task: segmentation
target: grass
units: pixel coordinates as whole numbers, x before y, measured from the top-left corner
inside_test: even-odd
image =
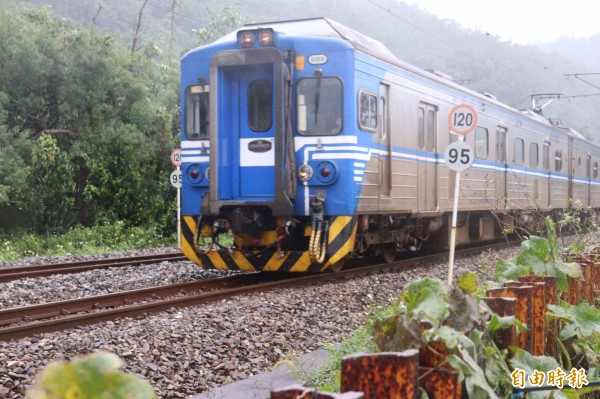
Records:
[[[329,344],[325,347],[330,353],[328,361],[320,370],[309,375],[305,376],[306,386],[314,388],[320,391],[339,392],[341,381],[341,360],[346,356],[357,353],[371,353],[378,352],[372,326],[375,320],[397,312],[399,308],[400,304],[392,304],[388,306],[378,306],[370,309],[370,314],[366,321],[365,325],[358,328],[346,339],[338,345]]]
[[[151,248],[176,245],[176,234],[166,237],[162,236],[155,227],[129,227],[123,222],[116,223],[103,225],[88,228],[76,227],[60,235],[51,235],[41,236],[28,232],[22,231],[0,234],[0,260],[13,260],[25,257],[40,256],[54,256],[72,254],[86,255],[111,252],[141,248]]]

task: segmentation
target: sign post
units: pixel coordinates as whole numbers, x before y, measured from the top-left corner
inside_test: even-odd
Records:
[[[170,157],[171,162],[177,169],[171,173],[170,178],[171,185],[177,189],[177,232],[178,248],[182,249],[181,248],[181,198],[182,176],[181,168],[182,162],[182,152],[180,148],[176,148],[171,152]]]
[[[474,161],[474,154],[473,150],[469,144],[465,142],[465,135],[474,130],[477,125],[477,113],[473,107],[465,104],[461,104],[453,108],[449,114],[448,121],[451,133],[459,135],[459,140],[450,144],[446,150],[444,158],[449,169],[455,171],[455,184],[450,241],[450,247],[448,271],[447,282],[448,287],[452,285],[456,239],[458,199],[459,195],[460,175],[461,172],[470,168]]]

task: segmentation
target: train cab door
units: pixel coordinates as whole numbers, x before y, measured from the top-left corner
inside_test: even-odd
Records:
[[[391,140],[389,104],[389,86],[381,83],[380,88],[380,96],[379,100],[380,104],[379,111],[380,109],[378,136],[380,157],[379,168],[379,197],[380,209],[385,209],[391,206],[390,202],[392,182],[392,155]]]
[[[220,109],[230,110],[219,119],[220,170],[228,172],[219,174],[219,199],[235,201],[270,201],[274,199],[275,183],[275,135],[273,99],[274,95],[273,80],[273,64],[256,64],[251,66],[223,68],[223,89],[220,93]]]
[[[418,134],[417,165],[418,189],[417,208],[419,212],[430,212],[437,211],[438,206],[437,171],[437,138],[438,134],[437,117],[438,109],[433,105],[421,102],[418,109]]]
[[[496,162],[498,166],[497,168],[495,181],[496,199],[497,197],[496,204],[497,209],[504,209],[508,206],[507,195],[507,178],[506,174],[507,170],[506,160],[507,156],[507,149],[506,145],[507,135],[507,128],[502,126],[497,126],[496,135]]]

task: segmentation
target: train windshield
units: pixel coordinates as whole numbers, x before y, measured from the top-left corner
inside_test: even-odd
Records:
[[[299,133],[303,135],[335,135],[340,133],[342,129],[342,119],[343,115],[342,108],[343,96],[342,83],[340,79],[335,77],[325,77],[318,76],[314,77],[301,79],[298,83],[297,88],[297,128]]]
[[[185,108],[186,116],[186,135],[188,139],[209,139],[209,86],[195,85],[188,87],[186,94]]]

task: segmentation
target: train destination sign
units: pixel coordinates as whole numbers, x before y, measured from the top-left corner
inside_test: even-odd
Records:
[[[449,113],[448,122],[451,132],[458,135],[465,135],[471,132],[476,128],[478,119],[476,110],[472,106],[465,104],[461,104],[454,107]]]

